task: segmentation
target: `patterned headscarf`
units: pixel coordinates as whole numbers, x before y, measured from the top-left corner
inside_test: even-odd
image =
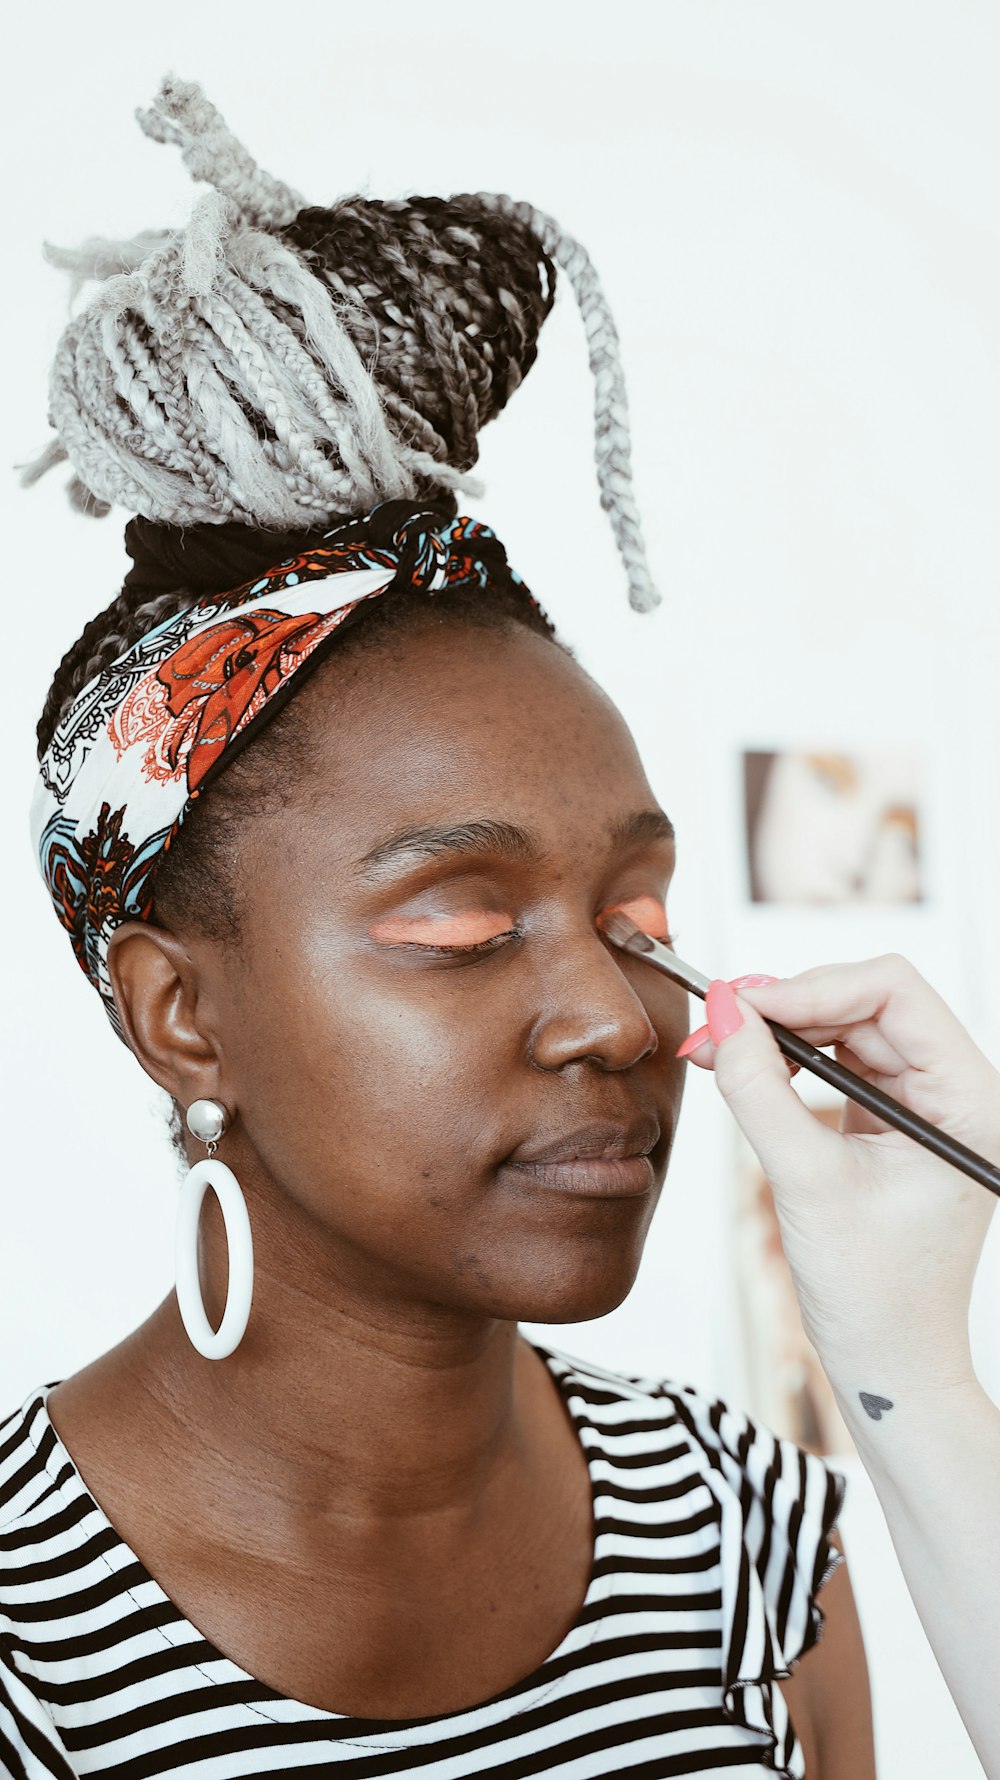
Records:
[[[434,511],[414,512],[411,502],[391,501],[323,535],[323,544],[289,558],[230,592],[205,597],[154,627],[84,686],[58,726],[43,757],[31,809],[31,831],[42,874],[79,964],[99,992],[115,1033],[124,1040],[107,969],[108,944],[118,924],[151,916],[155,869],[198,797],[318,663],[339,626],[360,603],[395,587],[409,586],[429,593],[466,584],[488,592],[513,582],[537,606],[525,584],[507,562],[505,549],[488,526],[463,515],[446,522]]]

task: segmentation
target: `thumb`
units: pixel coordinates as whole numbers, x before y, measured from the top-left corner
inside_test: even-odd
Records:
[[[842,1140],[807,1109],[791,1085],[787,1063],[763,1017],[722,979],[711,982],[705,998],[709,1032],[714,1048],[714,1071],[718,1087],[741,1129],[755,1151],[772,1186],[794,1180],[807,1180],[814,1171],[832,1163]]]

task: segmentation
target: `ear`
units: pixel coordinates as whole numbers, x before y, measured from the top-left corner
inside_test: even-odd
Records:
[[[225,1099],[221,1061],[216,1044],[204,1025],[207,1007],[198,965],[189,944],[163,929],[143,920],[123,922],[113,933],[108,946],[108,969],[117,1009],[127,1041],[146,1073],[184,1106],[202,1097]]]

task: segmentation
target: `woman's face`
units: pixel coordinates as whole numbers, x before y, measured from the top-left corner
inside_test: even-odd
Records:
[[[298,1216],[330,1252],[330,1268],[366,1296],[524,1320],[566,1322],[605,1314],[629,1292],[668,1163],[685,1074],[673,1053],[688,1030],[686,992],[603,937],[598,918],[615,906],[662,935],[674,856],[629,731],[610,699],[560,650],[519,626],[501,634],[452,623],[411,629],[404,643],[325,663],[300,693],[318,729],[309,787],[287,786],[287,807],[254,824],[236,862],[245,917],[238,953],[209,941],[189,942],[200,974],[200,1009],[222,1061],[218,1096],[239,1115],[220,1152],[247,1186]],[[651,1180],[620,1194],[586,1191],[584,1179],[510,1164],[603,1121],[635,1130],[636,1146],[650,1149]]]

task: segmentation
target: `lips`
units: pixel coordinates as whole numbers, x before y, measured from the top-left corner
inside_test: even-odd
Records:
[[[511,1153],[509,1162],[521,1165],[564,1163],[594,1159],[621,1160],[649,1155],[661,1136],[661,1125],[655,1114],[646,1114],[627,1120],[608,1120],[596,1121],[554,1138],[547,1143],[521,1146]]]
[[[655,1185],[655,1170],[649,1156],[661,1136],[660,1120],[653,1112],[618,1118],[597,1120],[544,1141],[518,1146],[499,1170],[521,1190],[534,1191],[541,1188],[578,1198],[601,1199],[643,1199]]]

